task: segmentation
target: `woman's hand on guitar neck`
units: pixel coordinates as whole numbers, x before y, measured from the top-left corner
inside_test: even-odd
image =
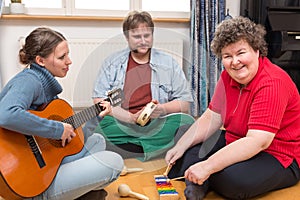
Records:
[[[75,134],[74,129],[72,126],[72,125],[65,123],[63,123],[64,129],[64,131],[61,137],[62,142],[62,146],[63,148],[66,144],[71,142],[72,138],[76,136],[76,132]]]

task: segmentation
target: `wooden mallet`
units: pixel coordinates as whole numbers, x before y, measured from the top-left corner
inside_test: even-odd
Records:
[[[173,180],[177,180],[185,178],[184,176],[174,178],[170,179],[168,178],[168,174],[172,167],[173,166],[169,163],[166,169],[167,170],[163,173],[163,177],[164,175],[167,179],[167,182],[169,182]]]
[[[167,167],[165,173],[164,171],[163,176],[168,177],[168,174],[172,167],[173,166],[169,163]]]
[[[144,169],[140,168],[127,168],[125,165],[120,175],[123,176],[129,173],[138,172],[142,171]]]

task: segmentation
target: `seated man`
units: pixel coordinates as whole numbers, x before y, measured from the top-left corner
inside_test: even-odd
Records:
[[[147,160],[164,154],[174,143],[174,138],[177,128],[186,124],[192,124],[194,121],[193,117],[187,114],[189,110],[189,105],[192,99],[188,83],[182,70],[178,63],[170,56],[152,47],[153,43],[153,38],[154,24],[149,13],[132,11],[123,22],[123,32],[129,47],[106,58],[98,74],[94,89],[93,95],[94,103],[101,101],[105,96],[105,92],[117,88],[122,88],[124,92],[124,101],[121,106],[113,108],[112,116],[105,117],[93,132],[101,133],[107,140],[107,148],[120,153],[124,158],[133,157],[138,157]],[[139,116],[145,107],[149,102],[153,102],[156,106],[151,115],[151,120],[145,125],[137,124]]]

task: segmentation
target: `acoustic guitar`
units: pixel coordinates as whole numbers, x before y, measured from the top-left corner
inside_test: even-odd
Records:
[[[42,111],[28,111],[31,113],[43,118],[60,121],[71,124],[74,128],[77,135],[73,138],[71,142],[62,147],[61,140],[58,140],[23,134],[5,129],[0,127],[0,169],[1,173],[0,182],[0,195],[6,200],[15,200],[25,198],[30,198],[38,195],[45,191],[50,185],[55,177],[63,158],[77,153],[82,150],[84,142],[84,136],[81,127],[82,124],[95,117],[103,110],[99,103],[85,109],[75,114],[71,106],[65,101],[61,99],[52,100]],[[110,102],[112,106],[119,105],[123,99],[122,89],[116,89],[109,92],[105,100]]]

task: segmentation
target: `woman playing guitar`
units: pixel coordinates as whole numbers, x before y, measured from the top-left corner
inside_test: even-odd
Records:
[[[24,199],[28,198],[39,199],[88,199],[98,191],[106,196],[103,188],[118,178],[123,166],[123,159],[116,153],[105,151],[105,140],[101,135],[95,134],[85,139],[80,126],[76,121],[78,117],[72,118],[73,112],[63,100],[59,101],[58,95],[63,90],[55,77],[65,77],[72,62],[69,56],[68,42],[61,33],[46,27],[39,27],[34,30],[26,37],[25,44],[19,53],[20,62],[28,66],[10,80],[3,89],[0,94],[0,143],[0,167],[2,178],[0,182],[0,195],[6,199]],[[95,116],[89,115],[88,119],[96,117],[100,120],[112,111],[109,101],[103,101],[95,108]],[[36,111],[43,105],[48,105],[41,111]],[[89,114],[91,108],[83,114]]]

